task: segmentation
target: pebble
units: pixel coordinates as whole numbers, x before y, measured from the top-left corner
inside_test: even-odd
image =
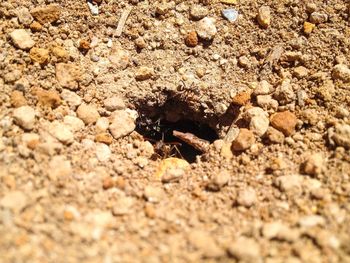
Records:
[[[213,174],[211,179],[207,186],[207,189],[211,191],[219,191],[225,186],[228,184],[231,177],[230,171],[224,170],[217,173]]]
[[[153,203],[157,203],[164,199],[165,194],[163,189],[159,187],[148,185],[147,185],[144,190],[144,196],[147,201]]]
[[[261,80],[263,81],[260,81],[254,90],[253,93],[255,96],[260,95],[267,95],[271,93],[273,88],[271,84],[267,81],[265,80]]]
[[[271,21],[271,14],[270,7],[268,6],[261,6],[258,11],[257,20],[260,26],[264,27],[262,28],[266,28],[270,25]]]
[[[283,133],[272,127],[269,127],[265,135],[269,142],[277,144],[281,144],[285,141],[284,140],[285,137]]]
[[[28,32],[24,29],[16,29],[10,33],[10,36],[12,41],[15,46],[19,48],[24,50],[28,50],[32,48],[35,44],[34,40],[33,40]]]
[[[310,22],[314,24],[319,24],[324,23],[328,21],[328,15],[324,13],[317,12],[313,12],[312,14],[311,12],[310,18]]]
[[[185,160],[177,158],[171,157],[172,158],[167,158],[162,160],[156,170],[155,175],[154,173],[154,178],[158,180],[163,180],[163,177],[167,178],[164,180],[167,180],[169,176],[168,174],[169,170],[171,174],[171,170],[175,171],[175,173],[173,173],[174,176],[179,175],[182,177],[184,173],[181,172],[177,170],[180,170],[185,171],[190,166],[188,162]]]
[[[96,146],[96,155],[97,159],[101,162],[105,162],[109,160],[111,156],[111,151],[107,144],[101,143],[97,143]]]
[[[99,13],[99,8],[97,4],[93,4],[92,2],[88,1],[87,0],[87,4],[90,10],[91,14],[97,16]]]
[[[34,88],[33,91],[37,98],[39,104],[45,107],[56,108],[61,104],[61,99],[57,91],[55,90],[46,90],[39,88]]]
[[[109,111],[121,110],[126,108],[126,106],[122,98],[115,96],[113,96],[104,100],[104,107]]]
[[[53,56],[56,57],[59,62],[63,62],[68,60],[69,56],[68,52],[62,47],[58,46],[55,46],[50,49],[50,50]]]
[[[197,249],[201,251],[201,252],[205,258],[216,258],[220,257],[224,255],[224,251],[219,247],[212,236],[207,232],[200,230],[193,230],[187,235],[188,237],[189,243]]]
[[[16,12],[19,22],[25,26],[29,26],[32,23],[33,19],[33,18],[28,9],[29,8],[23,7],[19,9]]]
[[[190,10],[190,15],[193,20],[199,20],[207,16],[209,12],[208,9],[200,5],[193,5]]]
[[[180,168],[177,168],[169,167],[165,172],[161,178],[161,181],[164,183],[169,183],[178,182],[185,174],[185,173],[184,169]]]
[[[67,125],[62,123],[58,121],[53,121],[49,126],[49,133],[53,136],[58,140],[64,144],[68,145],[74,142],[74,135],[70,129]]]
[[[232,143],[232,145],[231,147],[233,151],[243,151],[249,149],[255,142],[255,138],[253,132],[245,128],[241,128],[238,135]]]
[[[315,153],[307,157],[306,161],[303,163],[302,167],[304,172],[309,175],[316,176],[320,174],[325,171],[325,161],[323,156],[322,153]]]
[[[238,19],[238,11],[234,9],[223,9],[222,12],[222,16],[228,20],[228,21],[233,23],[234,22]]]
[[[7,192],[0,200],[0,207],[7,208],[8,208],[16,212],[20,212],[21,210],[27,206],[28,198],[23,192],[24,191],[10,191],[12,192]]]
[[[185,44],[189,47],[194,47],[198,45],[198,36],[196,31],[192,31],[188,33],[185,39]]]
[[[277,100],[273,99],[271,95],[258,95],[256,98],[257,104],[264,109],[268,110],[269,109],[277,110],[277,109],[279,105]]]
[[[95,125],[95,129],[97,133],[103,133],[107,131],[109,126],[109,122],[108,118],[104,117],[102,117],[98,119]]]
[[[104,143],[108,145],[109,145],[113,142],[113,138],[109,133],[103,132],[105,133],[100,133],[96,134],[95,139],[96,142]]]
[[[84,128],[85,127],[84,122],[80,119],[76,117],[68,115],[66,115],[63,120],[64,124],[66,124],[72,132],[76,132]]]
[[[108,57],[109,61],[118,69],[122,70],[127,68],[130,64],[130,56],[129,52],[124,49],[118,45],[117,45],[112,48],[109,56]]]
[[[139,81],[143,81],[152,78],[155,74],[154,69],[152,67],[142,66],[138,68],[135,74],[135,79]]]
[[[82,103],[82,98],[74,92],[71,91],[66,89],[63,89],[61,93],[61,98],[65,101],[66,101],[69,106],[74,108],[78,106]]]
[[[45,64],[47,64],[49,60],[49,50],[43,48],[39,48],[33,47],[30,51],[29,55],[30,55],[31,60],[34,62],[36,62],[42,65]]]
[[[298,222],[298,224],[302,227],[309,228],[314,227],[320,225],[320,226],[324,226],[326,223],[326,222],[325,218],[319,215],[310,215],[302,217],[301,217]]]
[[[308,35],[311,34],[315,27],[315,24],[305,21],[303,25],[303,27],[304,33]]]
[[[293,113],[289,111],[285,111],[283,112],[279,112],[272,115],[270,119],[271,123],[272,126],[283,133],[285,136],[289,136],[293,134],[295,132],[295,128],[297,123],[297,119],[294,113]]]
[[[87,125],[95,123],[100,117],[100,115],[95,106],[91,105],[83,104],[81,104],[78,108],[76,112],[78,117]]]
[[[34,127],[35,122],[35,118],[36,114],[34,109],[32,107],[28,106],[22,106],[20,107],[15,109],[13,113],[13,117],[16,123],[17,124],[21,127],[26,130],[32,130]]]
[[[136,122],[135,113],[138,114],[135,112],[131,112],[131,111],[127,109],[128,110],[118,110],[114,112],[113,113],[111,117],[110,122],[109,130],[114,138],[118,139],[127,135],[131,133],[136,127]]]
[[[243,206],[248,208],[254,205],[257,201],[257,195],[255,190],[251,187],[246,187],[248,188],[239,191],[238,196],[236,201],[238,205]]]
[[[40,136],[38,134],[34,133],[24,133],[22,136],[21,140],[25,145],[27,147],[30,149],[35,149],[38,145],[40,141]]]
[[[33,32],[37,32],[41,31],[43,27],[39,22],[35,21],[30,24],[30,28]]]
[[[275,181],[276,186],[280,189],[280,191],[289,193],[296,192],[301,192],[302,188],[302,184],[303,178],[299,175],[285,175],[277,178]]]
[[[292,102],[296,99],[296,95],[294,92],[293,88],[289,79],[285,79],[285,81],[284,79],[279,87],[278,86],[274,94],[275,99],[278,100],[279,104],[284,105]]]
[[[249,123],[249,128],[252,132],[260,137],[264,135],[266,132],[269,126],[269,121],[267,112],[266,112],[262,109],[258,107],[254,107],[249,109],[244,113],[244,117]]]
[[[77,90],[79,87],[78,83],[81,79],[81,72],[79,66],[72,64],[63,63],[59,63],[57,64],[56,65],[56,77],[59,83],[63,88],[67,88],[71,90]]]
[[[328,137],[331,144],[336,144],[337,146],[341,146],[347,149],[350,149],[350,125],[346,124],[336,124],[335,127],[329,129],[328,132]]]
[[[350,70],[347,65],[343,64],[337,64],[337,65],[333,67],[332,74],[333,79],[337,80],[337,79],[341,80],[345,82],[350,82]]]
[[[11,99],[11,105],[16,108],[27,105],[27,101],[22,92],[17,90],[15,90],[11,92],[10,101]]]
[[[48,6],[37,7],[31,10],[30,12],[31,14],[34,18],[37,21],[41,24],[50,23],[56,22],[60,17],[61,11],[60,7],[57,5],[46,5]]]
[[[246,91],[238,92],[232,99],[232,103],[235,105],[239,106],[243,106],[249,103],[251,99],[251,91],[250,90]]]
[[[283,241],[292,242],[296,241],[299,237],[299,232],[296,230],[292,229],[283,223],[278,221],[274,221],[274,222],[264,224],[263,228],[262,229],[262,235],[266,238],[272,240],[270,239],[275,239]]]
[[[16,69],[14,70],[13,70],[9,72],[4,75],[4,79],[5,83],[13,83],[20,79],[22,76],[22,72],[20,70]]]
[[[298,66],[300,67],[296,67],[293,71],[293,74],[296,78],[301,79],[308,76],[309,74],[309,70],[306,68],[302,66]]]
[[[209,40],[208,41],[212,40],[215,36],[217,32],[217,29],[215,25],[216,20],[213,18],[206,17],[197,22],[196,29],[196,31],[199,37],[205,40]]]
[[[235,258],[241,262],[254,263],[262,262],[260,247],[259,245],[254,239],[245,237],[241,237],[237,238],[233,243],[229,245],[228,250],[229,255],[230,255]]]

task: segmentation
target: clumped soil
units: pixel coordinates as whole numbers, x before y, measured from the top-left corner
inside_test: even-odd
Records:
[[[88,2],[99,9],[99,14],[93,15],[86,1],[11,0],[0,3],[0,262],[289,262],[350,262],[350,112],[350,61],[350,9],[348,1],[255,0],[231,1],[198,0],[182,1],[105,0]],[[173,130],[191,133],[211,144],[205,151],[198,151],[172,134]],[[161,178],[155,176],[167,158],[186,158],[190,163],[187,168],[168,169]],[[213,25],[198,30],[200,20],[207,17],[216,28],[216,34],[205,39],[193,32],[208,29]],[[20,40],[17,44],[13,31],[24,28],[34,44]],[[222,10],[232,8],[238,11],[238,19],[232,23],[222,16]],[[125,10],[131,10],[119,37],[116,31]],[[249,113],[251,109],[259,111],[255,127]],[[285,117],[273,120],[275,113],[286,113]],[[33,10],[53,5],[55,9]]]

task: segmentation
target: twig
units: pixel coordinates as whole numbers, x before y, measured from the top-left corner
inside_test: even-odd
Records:
[[[191,133],[184,133],[174,130],[173,133],[174,136],[185,142],[193,147],[198,150],[204,153],[208,151],[210,144],[209,142],[205,140],[198,137]]]
[[[132,10],[132,7],[127,7],[123,12],[118,23],[115,35],[116,37],[120,37],[123,31],[123,29],[125,25],[127,19]]]

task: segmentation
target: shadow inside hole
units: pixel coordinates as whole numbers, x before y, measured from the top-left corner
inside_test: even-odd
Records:
[[[184,133],[189,132],[200,138],[208,141],[211,143],[217,139],[218,137],[215,131],[211,128],[208,125],[184,119],[176,122],[171,122],[160,119],[151,119],[142,117],[137,120],[136,131],[145,137],[143,139],[150,141],[154,145],[156,154],[161,158],[176,157],[185,159],[190,163],[196,162],[196,156],[203,154],[190,145],[173,136],[173,130],[179,131]]]

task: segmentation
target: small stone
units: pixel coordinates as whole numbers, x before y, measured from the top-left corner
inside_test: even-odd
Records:
[[[249,187],[247,187],[247,188],[240,191],[239,190],[238,196],[236,201],[238,205],[243,206],[248,208],[254,205],[257,201],[257,197],[256,192],[253,188]]]
[[[153,77],[155,73],[153,68],[144,66],[142,66],[138,68],[135,74],[135,79],[139,81],[143,81],[149,79]]]
[[[7,84],[13,83],[19,80],[22,76],[22,72],[20,70],[16,69],[14,70],[13,70],[9,72],[4,75],[4,79],[5,83],[9,83]]]
[[[40,141],[40,136],[38,134],[32,133],[24,133],[22,136],[22,142],[30,149],[35,149],[38,145]]]
[[[88,8],[89,6],[90,11],[93,16],[97,16],[99,13],[99,7],[98,5],[91,2],[87,2]]]
[[[63,62],[68,60],[69,56],[68,52],[62,47],[58,46],[55,46],[50,49],[50,50],[53,56],[57,58],[59,62],[60,61]]]
[[[316,176],[320,174],[325,171],[325,161],[323,155],[320,153],[316,153],[307,157],[306,161],[303,163],[302,168],[305,173],[309,175]]]
[[[165,194],[162,188],[149,185],[145,187],[144,192],[144,196],[147,201],[153,203],[157,203],[163,200]]]
[[[315,27],[315,24],[305,21],[303,27],[304,33],[308,35],[309,34],[311,34]]]
[[[247,129],[243,128],[241,128],[238,135],[234,141],[232,143],[232,147],[231,147],[233,151],[243,151],[249,149],[255,142],[255,138],[253,132]]]
[[[277,100],[273,99],[271,95],[258,95],[256,98],[256,99],[258,106],[262,107],[262,108],[267,110],[270,109],[276,110],[277,109],[279,105]]]
[[[238,62],[239,66],[243,67],[241,68],[249,69],[249,68],[251,64],[251,60],[246,56],[241,56],[240,58],[239,56]]]
[[[249,91],[238,92],[233,98],[232,101],[233,104],[239,106],[243,106],[250,102],[251,96],[251,92]]]
[[[165,172],[161,178],[161,181],[164,183],[172,183],[177,182],[184,176],[185,172],[183,169],[179,168],[177,168],[169,167]]]
[[[64,101],[66,101],[69,106],[74,108],[78,106],[82,103],[82,98],[74,92],[73,92],[69,90],[63,89],[61,93],[61,96]]]
[[[208,13],[208,9],[200,5],[193,5],[190,10],[190,15],[193,20],[199,20],[207,16],[209,12]]]
[[[20,107],[15,109],[13,113],[13,117],[16,123],[21,127],[26,130],[32,130],[34,127],[35,122],[35,118],[36,114],[35,115],[35,110],[29,106],[22,106]]]
[[[7,192],[0,200],[0,207],[7,208],[12,210],[16,212],[20,212],[22,209],[26,207],[27,203],[29,200],[27,196],[21,191],[14,191],[10,192]]]
[[[279,112],[272,115],[270,120],[273,127],[282,132],[285,136],[289,136],[293,134],[295,132],[295,128],[297,123],[297,119],[294,113],[293,113],[289,111],[285,111],[283,112]]]
[[[147,44],[143,37],[137,37],[139,38],[135,39],[135,44],[137,48],[142,49],[146,48],[147,46]]]
[[[198,38],[197,33],[196,31],[192,31],[188,33],[185,39],[185,44],[189,47],[194,47],[198,45]]]
[[[108,57],[108,58],[110,61],[116,68],[121,70],[125,69],[129,66],[130,62],[130,56],[129,52],[124,49],[118,45],[116,45],[111,49],[110,54]]]
[[[96,132],[97,133],[104,133],[108,130],[109,126],[109,122],[108,118],[104,117],[102,117],[98,119],[95,126]]]
[[[23,7],[16,11],[16,12],[19,22],[25,26],[28,26],[32,23],[33,19],[33,18],[28,9],[29,8]]]
[[[157,180],[162,180],[164,176],[166,177],[168,176],[167,173],[172,170],[176,172],[173,175],[177,176],[176,175],[182,176],[184,174],[181,172],[177,170],[181,170],[184,171],[189,167],[189,163],[185,160],[171,157],[172,158],[163,159],[159,165],[154,176]]]
[[[242,236],[237,239],[231,244],[229,245],[228,250],[229,255],[233,256],[241,262],[253,263],[254,262],[262,262],[260,248],[259,244],[253,239],[251,238],[247,238]]]
[[[278,86],[274,94],[275,99],[277,99],[280,104],[284,105],[292,102],[296,99],[296,95],[291,84],[291,82],[289,79],[285,79],[285,81],[284,79],[279,87]]]
[[[74,136],[72,132],[66,124],[61,123],[57,121],[53,121],[49,126],[49,133],[58,140],[64,144],[68,145],[72,143],[74,140]]]
[[[95,136],[95,141],[97,142],[104,143],[108,145],[112,143],[113,142],[113,138],[110,134],[105,132],[106,133],[100,133]]]
[[[84,122],[80,119],[76,117],[68,115],[66,115],[63,120],[64,124],[66,124],[72,132],[76,132],[84,128],[85,127]]]
[[[217,244],[214,239],[209,233],[199,230],[193,230],[187,235],[190,243],[194,247],[202,252],[204,257],[209,258],[216,258],[220,257],[224,254],[222,250]]]
[[[37,7],[31,10],[30,12],[31,14],[34,18],[36,20],[41,24],[50,23],[56,22],[60,17],[61,10],[59,6],[57,5],[46,5],[48,6],[38,7]]]
[[[30,24],[30,29],[34,32],[38,32],[42,30],[43,26],[39,23],[35,21]]]
[[[312,14],[311,12],[310,18],[310,22],[314,24],[319,24],[324,23],[328,21],[328,15],[324,13],[317,12],[313,12]]]
[[[278,177],[275,181],[275,185],[281,190],[279,191],[290,193],[297,192],[301,192],[302,188],[302,180],[303,178],[299,175],[284,175],[286,176],[282,176]]]
[[[10,33],[10,36],[12,41],[15,46],[19,48],[24,50],[28,50],[32,48],[35,44],[34,40],[32,39],[30,35],[26,30],[22,29],[16,29]]]
[[[329,140],[331,144],[336,144],[337,146],[341,146],[347,149],[350,149],[350,125],[346,124],[336,124],[335,127],[328,130],[328,134]]]
[[[153,204],[149,203],[146,203],[144,209],[145,214],[148,218],[152,219],[156,218],[157,214],[156,210]]]
[[[112,177],[108,176],[104,178],[103,181],[102,185],[104,190],[110,189],[110,188],[114,187],[114,181],[113,181]]]
[[[267,117],[263,116],[256,116],[252,118],[249,125],[249,129],[255,134],[260,137],[264,135],[268,129],[269,125],[269,120]]]
[[[11,105],[16,108],[27,105],[27,101],[22,92],[18,91],[19,90],[15,90],[11,92],[10,101],[11,99]]]
[[[255,88],[253,93],[255,96],[260,95],[267,95],[271,93],[273,88],[271,84],[265,80],[263,80],[259,82],[256,88]]]
[[[42,65],[47,64],[49,60],[49,50],[46,49],[33,47],[30,51],[29,55],[30,55],[31,60],[34,62],[36,62]]]
[[[234,9],[223,9],[222,12],[222,16],[228,20],[228,21],[232,23],[235,22],[238,18],[238,11]]]
[[[37,97],[39,104],[45,107],[56,108],[61,104],[61,100],[60,96],[56,90],[45,90],[40,88],[36,88],[35,90],[34,88],[34,93]]]
[[[263,27],[263,28],[267,28],[270,25],[271,21],[271,14],[270,7],[266,6],[262,6],[261,8],[260,6],[258,13],[257,18],[259,25]]]
[[[104,100],[104,107],[109,111],[121,110],[126,108],[126,106],[122,98],[115,96],[108,98]]]
[[[350,70],[347,65],[341,64],[337,64],[339,65],[334,66],[332,73],[332,75],[333,79],[337,80],[337,79],[341,80],[345,82],[350,82]]]
[[[285,141],[284,140],[285,137],[283,133],[272,127],[269,127],[266,133],[266,138],[268,139],[270,143],[281,144]]]
[[[308,215],[310,216],[305,216],[299,219],[298,223],[301,227],[308,228],[314,227],[320,225],[320,226],[324,226],[326,223],[326,222],[325,218],[319,215]]]
[[[83,104],[81,104],[78,108],[76,112],[78,117],[87,125],[95,123],[99,119],[100,115],[95,106],[91,105]]]
[[[309,70],[306,68],[302,66],[298,66],[300,67],[296,67],[293,72],[293,75],[299,79],[301,79],[309,75]]]
[[[136,127],[136,120],[135,116],[132,115],[135,114],[127,110],[117,110],[119,111],[115,111],[111,117],[111,125],[109,126],[109,130],[114,138],[118,139],[127,135],[131,133]]]
[[[90,43],[89,41],[85,39],[81,39],[79,42],[79,48],[82,52],[86,52],[91,48]]]
[[[229,171],[225,170],[223,171],[221,171],[218,173],[213,174],[213,175],[210,181],[207,186],[207,189],[211,191],[220,191],[221,189],[222,188],[227,185],[230,179],[231,175]]]
[[[77,90],[79,87],[78,82],[81,81],[81,72],[79,67],[75,65],[71,64],[62,63],[58,63],[57,65],[56,63],[56,77],[59,83],[62,87],[67,88],[71,90]]]
[[[270,239],[275,239],[283,241],[292,242],[296,241],[297,240],[299,236],[299,232],[295,230],[292,229],[286,225],[280,222],[276,221],[275,222],[267,223],[263,226],[262,231],[262,235],[266,238],[272,240]]]
[[[216,20],[213,18],[206,17],[197,22],[196,29],[196,31],[199,37],[205,40],[209,40],[208,41],[212,40],[215,36],[217,32],[217,29],[215,25]]]
[[[111,151],[108,145],[107,145],[103,143],[97,143],[96,146],[96,155],[97,159],[101,162],[105,162],[109,160],[111,156]]]

